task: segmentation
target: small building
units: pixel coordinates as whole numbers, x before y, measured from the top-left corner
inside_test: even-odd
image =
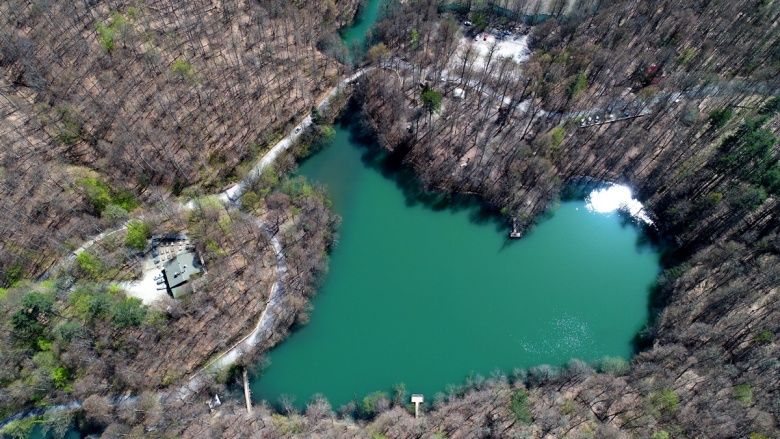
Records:
[[[165,262],[162,271],[167,293],[174,298],[178,298],[191,292],[191,285],[189,282],[192,276],[201,273],[201,266],[199,260],[193,251],[184,251]]]

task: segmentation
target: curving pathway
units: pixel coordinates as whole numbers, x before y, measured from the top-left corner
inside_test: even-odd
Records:
[[[278,239],[260,219],[256,219],[256,224],[268,236],[276,257],[276,279],[271,288],[271,292],[266,306],[252,331],[227,350],[219,354],[216,358],[196,372],[180,388],[167,392],[159,392],[162,398],[175,397],[181,400],[186,399],[201,389],[205,382],[204,377],[206,372],[223,369],[236,363],[244,354],[271,336],[280,315],[279,307],[282,303],[286,290],[284,285],[288,268],[282,245]],[[310,113],[286,136],[278,142],[262,157],[242,180],[221,193],[217,194],[218,198],[230,208],[237,208],[240,204],[240,196],[248,185],[254,180],[300,137],[303,132],[314,123]],[[22,411],[0,421],[0,428],[14,421],[36,416],[67,410],[75,410],[81,408],[82,402],[77,400],[47,408],[38,408]],[[104,231],[85,242],[44,273],[39,279],[45,279],[52,273],[53,269],[73,260],[80,254],[108,236],[126,229],[130,219],[117,228]],[[367,67],[358,70],[351,75],[343,79],[324,96],[317,106],[318,110],[323,111],[328,109],[333,98],[343,89],[374,67]],[[196,205],[195,200],[191,200],[186,203],[178,204],[179,209],[192,210]],[[134,400],[134,396],[114,398],[118,401]],[[133,219],[142,219],[142,215]]]

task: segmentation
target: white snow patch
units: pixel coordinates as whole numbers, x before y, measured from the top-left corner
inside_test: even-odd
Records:
[[[618,211],[622,211],[627,213],[632,217],[647,224],[654,224],[647,214],[642,203],[633,197],[631,189],[624,185],[612,184],[604,188],[592,191],[586,198],[586,207],[591,211],[599,213],[608,213]]]
[[[494,60],[501,58],[510,58],[519,63],[526,61],[530,56],[530,51],[528,45],[529,36],[525,35],[517,35],[513,34],[502,39],[498,39],[491,33],[486,32],[478,35],[474,39],[472,44],[478,55],[474,64],[474,68],[484,68],[485,62],[491,46],[497,42],[493,57]],[[461,47],[468,43],[468,39],[463,39]]]

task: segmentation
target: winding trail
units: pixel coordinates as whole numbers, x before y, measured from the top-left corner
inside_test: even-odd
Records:
[[[268,237],[276,257],[275,280],[271,288],[271,293],[254,329],[228,349],[219,354],[212,360],[188,378],[185,383],[178,388],[158,392],[162,399],[174,397],[180,400],[185,400],[200,390],[205,383],[205,373],[231,367],[246,353],[270,337],[276,327],[286,292],[285,284],[288,268],[282,245],[275,234],[259,219],[255,219],[255,223]],[[313,123],[312,117],[309,113],[288,135],[283,138],[261,157],[243,179],[226,190],[215,195],[230,209],[240,207],[240,197],[246,188],[250,184],[303,134]],[[143,219],[142,215],[127,221],[117,228],[103,231],[85,242],[79,247],[65,256],[39,277],[39,281],[48,278],[56,268],[73,261],[81,253],[87,250],[105,238],[126,229],[131,220]],[[31,417],[79,409],[83,401],[75,400],[70,402],[45,408],[34,408],[19,412],[0,421],[0,429],[12,422]],[[317,110],[324,111],[328,109],[333,98],[342,90],[374,67],[366,67],[356,71],[342,80],[327,93],[317,105]],[[196,206],[196,200],[191,200],[185,203],[177,203],[177,208],[183,210],[193,210]],[[113,401],[120,402],[134,401],[136,396],[116,396]]]
[[[268,235],[276,257],[276,279],[271,288],[271,292],[265,308],[261,314],[254,329],[230,348],[222,353],[191,376],[183,386],[165,396],[184,400],[200,390],[204,383],[204,374],[210,371],[223,369],[235,364],[242,355],[270,337],[275,328],[279,312],[277,308],[282,304],[285,291],[285,281],[288,268],[282,245],[276,236],[272,234],[265,224],[257,218],[256,225]]]

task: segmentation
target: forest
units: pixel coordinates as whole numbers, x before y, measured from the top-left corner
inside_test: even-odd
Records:
[[[74,421],[107,437],[175,437],[558,438],[771,438],[780,436],[780,300],[780,232],[778,200],[780,189],[780,2],[719,0],[457,1],[412,0],[390,3],[372,34],[363,77],[338,103],[244,192],[236,210],[207,195],[246,175],[249,165],[310,111],[320,96],[356,67],[346,61],[335,31],[354,17],[359,1],[163,1],[60,2],[9,0],[0,5],[0,226],[1,412],[4,418],[20,411],[81,400],[81,409],[34,418],[58,435]],[[258,360],[296,326],[308,322],[311,298],[327,268],[327,251],[336,242],[338,221],[323,190],[294,175],[295,164],[321,147],[331,122],[348,98],[361,107],[363,122],[390,154],[416,172],[426,191],[451,196],[478,196],[495,215],[527,232],[575,183],[616,182],[633,186],[670,249],[650,299],[652,319],[637,336],[638,353],[630,362],[614,357],[591,365],[579,360],[473,377],[433,397],[422,420],[416,420],[405,387],[363,396],[345,407],[332,407],[324,397],[316,397],[303,409],[259,403],[249,415],[240,400],[232,398],[213,410],[205,402],[236,384],[236,370]],[[140,254],[149,235],[187,228],[210,270],[193,284],[197,294],[159,310],[124,296],[114,284],[138,275]],[[275,279],[272,237],[279,238],[288,262],[283,307],[272,336],[225,373],[210,375],[194,399],[177,399],[172,391],[239,339],[263,312]],[[487,29],[510,29],[528,37],[529,55],[522,63],[498,56],[493,45],[483,57],[472,44],[475,36]],[[125,223],[129,226],[69,260],[67,256],[87,239]],[[30,426],[20,421],[4,425],[3,434],[24,438]],[[180,199],[195,199],[193,210],[176,209]]]

